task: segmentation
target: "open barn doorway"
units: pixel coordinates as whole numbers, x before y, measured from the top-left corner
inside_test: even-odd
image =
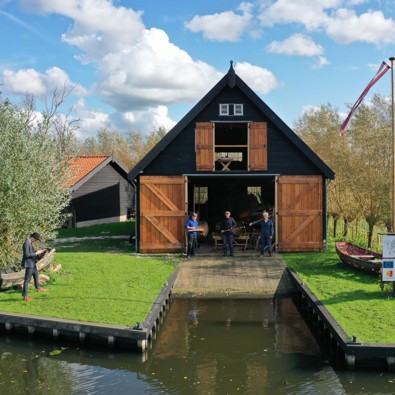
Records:
[[[228,177],[188,177],[188,212],[198,212],[199,223],[204,229],[201,242],[205,244],[215,245],[216,236],[220,236],[219,230],[219,226],[225,211],[230,210],[232,217],[236,220],[237,227],[234,232],[236,237],[240,235],[241,246],[245,248],[252,248],[256,246],[254,240],[259,232],[259,225],[250,227],[248,224],[261,218],[263,211],[268,211],[274,222],[276,201],[275,184],[275,176],[240,176]],[[249,236],[245,238],[241,236]],[[245,244],[242,240],[246,240]]]

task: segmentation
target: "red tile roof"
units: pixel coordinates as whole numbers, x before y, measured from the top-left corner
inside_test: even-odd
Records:
[[[109,158],[109,156],[82,156],[71,160],[70,164],[70,168],[72,173],[72,177],[69,183],[69,187],[73,186],[79,182],[101,164]]]

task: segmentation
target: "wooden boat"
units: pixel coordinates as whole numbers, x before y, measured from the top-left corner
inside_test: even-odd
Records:
[[[10,273],[0,273],[0,291],[2,291],[23,283],[25,273],[25,269],[21,269],[23,270],[8,272]],[[55,249],[47,249],[43,256],[36,264],[37,268],[39,272],[44,270],[48,268],[52,261],[55,255]]]
[[[370,274],[378,275],[382,267],[382,255],[376,252],[369,250],[348,242],[336,242],[336,251],[338,255],[344,264],[355,269],[366,272]]]

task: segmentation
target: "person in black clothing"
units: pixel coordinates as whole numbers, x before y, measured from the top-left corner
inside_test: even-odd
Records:
[[[33,243],[40,240],[40,234],[34,231],[30,236],[23,244],[23,252],[22,265],[25,269],[25,274],[23,286],[22,296],[24,301],[31,301],[35,299],[28,297],[28,288],[30,281],[33,275],[34,281],[34,285],[38,293],[39,292],[45,292],[48,290],[40,286],[39,280],[39,276],[36,264],[40,257],[45,251],[44,249],[34,250]]]
[[[227,254],[227,246],[229,246],[230,256],[231,256],[235,255],[233,253],[234,249],[233,244],[234,238],[232,230],[236,225],[236,223],[234,219],[230,215],[232,214],[228,211],[226,211],[220,227],[223,240],[223,252],[225,257]]]

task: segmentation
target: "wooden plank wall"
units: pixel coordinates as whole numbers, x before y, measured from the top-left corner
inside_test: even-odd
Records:
[[[323,239],[322,176],[280,176],[278,179],[278,203],[277,207],[278,215],[278,243],[279,251],[322,251],[323,247]]]
[[[140,176],[140,225],[139,252],[172,252],[183,251],[185,248],[185,226],[186,212],[185,177],[181,176]]]

